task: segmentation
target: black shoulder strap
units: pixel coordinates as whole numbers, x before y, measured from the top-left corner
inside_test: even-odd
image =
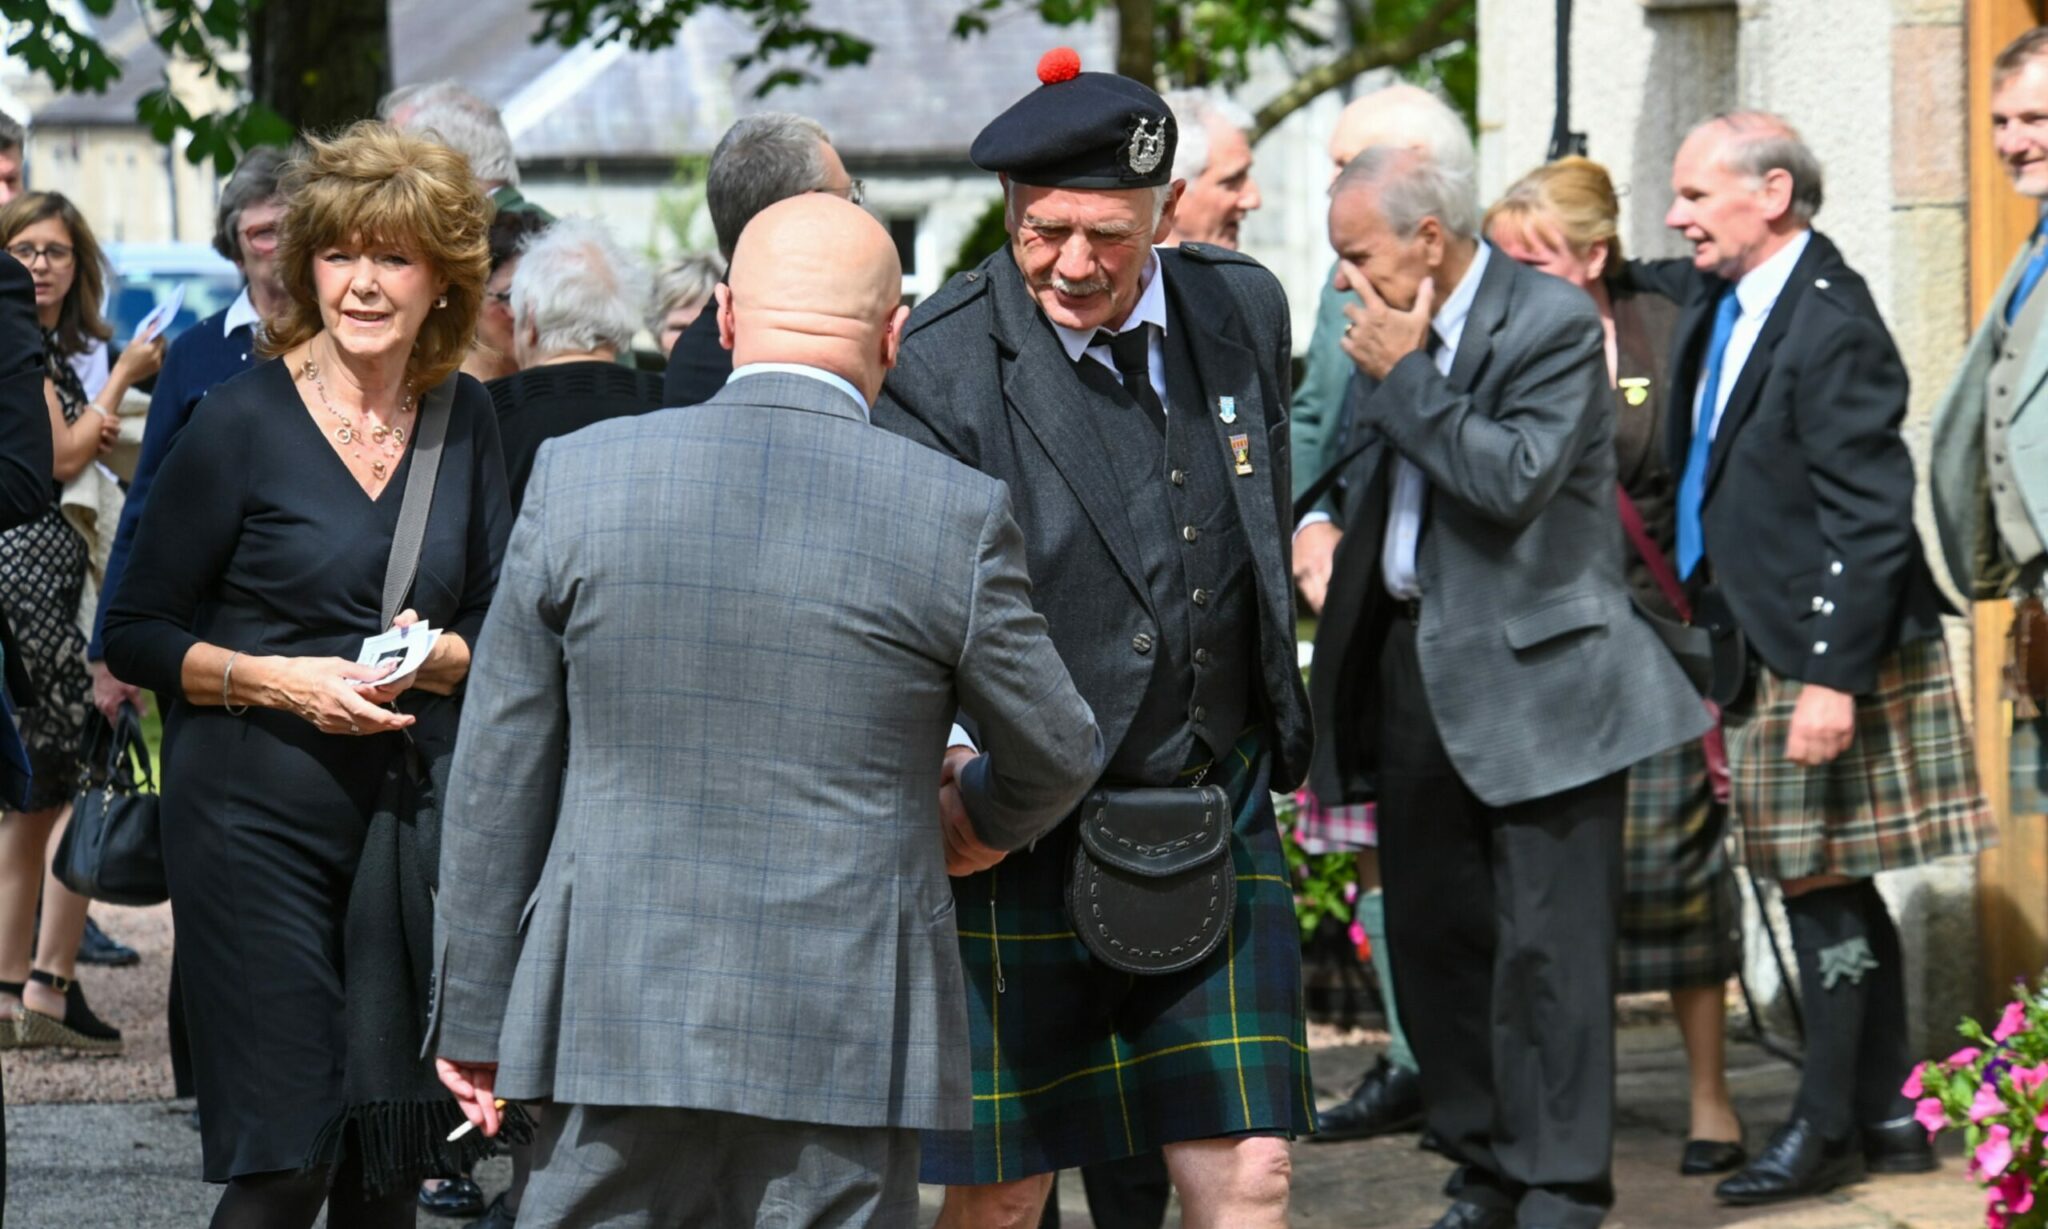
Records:
[[[458,374],[453,374],[429,391],[422,406],[413,451],[412,462],[391,547],[382,595],[382,618],[379,630],[388,629],[401,609],[417,572]]]

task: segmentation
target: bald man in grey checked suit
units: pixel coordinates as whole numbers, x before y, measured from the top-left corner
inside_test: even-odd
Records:
[[[494,1099],[547,1100],[519,1225],[909,1225],[917,1218],[918,1128],[964,1128],[971,1121],[964,988],[947,870],[977,870],[1057,824],[1102,769],[1102,738],[1031,604],[1022,543],[1003,484],[866,421],[904,320],[894,246],[876,221],[838,198],[810,194],[770,207],[745,230],[718,311],[737,369],[722,394],[703,405],[603,424],[547,444],[538,457],[469,685],[443,846],[436,1046],[444,1078],[479,1126],[497,1129]],[[975,720],[983,754],[946,785],[941,807],[940,765],[957,705]]]

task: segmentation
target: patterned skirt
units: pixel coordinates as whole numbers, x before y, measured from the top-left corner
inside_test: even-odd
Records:
[[[1295,794],[1297,809],[1293,833],[1304,852],[1313,855],[1363,851],[1377,848],[1376,804],[1370,802],[1326,807],[1308,788],[1304,787]]]
[[[33,774],[28,809],[42,810],[70,803],[78,785],[88,718],[98,719],[91,709],[91,684],[85,661],[87,642],[78,622],[88,562],[85,542],[54,504],[38,519],[0,535],[0,612],[4,612],[34,687],[34,694],[18,710],[18,723]]]
[[[1978,780],[1970,737],[1961,715],[1945,644],[1937,637],[1900,646],[1881,664],[1875,690],[1855,698],[1855,731],[1850,747],[1830,764],[1810,769],[1787,761],[1783,750],[1801,685],[1762,667],[1751,703],[1742,711],[1730,711],[1726,725],[1735,811],[1740,822],[1744,861],[1754,875],[1780,880],[1828,873],[1860,878],[1950,857],[1973,854],[1995,842],[1994,821]]]
[[[1626,810],[1625,889],[1620,935],[1617,989],[1624,994],[1720,985],[1736,972],[1741,956],[1740,914],[1732,865],[1726,850],[1727,810],[1714,802],[1704,751],[1698,742],[1688,742],[1644,760],[1630,769]]]
[[[1300,975],[1300,934],[1268,787],[1270,764],[1255,735],[1248,735],[1211,780],[1224,786],[1236,807],[1231,851],[1238,877],[1237,906],[1226,940],[1207,961],[1177,974],[1135,978],[1099,964],[1075,935],[1062,898],[1075,838],[1071,822],[987,872],[953,881],[968,1000],[974,1120],[972,1131],[922,1133],[922,1181],[950,1185],[987,1184],[1149,1152],[1167,1143],[1245,1133],[1308,1134],[1314,1127]]]

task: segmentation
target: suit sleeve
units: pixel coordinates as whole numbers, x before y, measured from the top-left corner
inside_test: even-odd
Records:
[[[188,422],[197,402],[188,390],[191,347],[181,340],[170,347],[151,396],[142,444],[105,569],[93,637],[86,656],[89,661],[104,660],[104,626],[109,606],[127,566],[146,502],[172,444]]]
[[[1913,515],[1914,476],[1910,456],[1899,430],[1907,409],[1909,379],[1897,352],[1880,324],[1862,316],[1848,316],[1806,358],[1792,405],[1796,428],[1803,445],[1828,557],[1816,595],[1788,594],[1794,618],[1820,611],[1807,625],[1817,628],[1800,679],[1860,695],[1874,689],[1882,647],[1919,554]]]
[[[957,459],[968,466],[979,468],[979,452],[961,430],[958,413],[952,413],[952,391],[942,373],[934,368],[928,357],[935,347],[943,344],[938,333],[929,330],[907,340],[900,351],[898,364],[888,377],[871,412],[874,424]]]
[[[1608,393],[1603,341],[1598,319],[1589,315],[1566,317],[1550,325],[1523,356],[1495,355],[1517,364],[1506,378],[1498,405],[1489,407],[1454,389],[1422,350],[1403,357],[1361,409],[1366,422],[1379,428],[1401,453],[1425,471],[1433,494],[1455,499],[1481,516],[1512,528],[1524,527],[1540,513],[1564,482],[1578,456],[1580,438],[1592,426],[1591,410],[1606,403]]]
[[[497,585],[512,522],[510,496],[496,416],[486,393],[466,379],[459,391],[465,399],[474,437],[472,459],[470,514],[465,559],[467,567],[460,611],[447,630],[462,637],[468,645],[476,646]]]
[[[41,332],[36,321],[32,284],[26,269],[10,258],[0,262],[0,532],[25,524],[39,517],[50,504],[52,492],[53,446],[44,387],[45,358]]]
[[[1306,351],[1303,379],[1294,391],[1290,413],[1290,437],[1294,466],[1290,491],[1296,499],[1341,456],[1345,397],[1354,365],[1341,349],[1340,340],[1345,321],[1342,309],[1347,295],[1326,285],[1320,299],[1315,325]]]
[[[1685,302],[1702,276],[1688,258],[1673,258],[1660,260],[1631,260],[1626,263],[1627,276],[1640,289],[1658,294],[1677,303]]]
[[[965,644],[954,682],[962,708],[975,717],[982,752],[961,773],[962,798],[979,839],[996,849],[1019,848],[1060,823],[1102,772],[1106,751],[1092,711],[1077,691],[1050,638],[1045,619],[1032,607],[1022,534],[1011,515],[1007,487],[997,483],[980,536]]]
[[[525,903],[537,885],[554,836],[567,748],[568,721],[563,632],[570,612],[548,564],[546,493],[549,451],[544,445],[508,544],[496,595],[477,642],[463,709],[444,826],[437,917],[439,955],[435,1015],[429,1043],[441,1056],[471,1062],[493,1062],[520,947],[519,920]]]

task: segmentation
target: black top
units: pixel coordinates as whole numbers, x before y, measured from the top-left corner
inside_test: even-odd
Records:
[[[667,407],[697,405],[709,400],[723,387],[733,371],[731,353],[720,343],[715,304],[709,304],[679,337],[670,356],[664,380],[662,402]]]
[[[605,361],[593,360],[529,368],[485,384],[496,412],[513,510],[517,511],[539,447],[546,441],[610,418],[633,415],[663,407],[663,377]]]
[[[1675,304],[1661,295],[1634,287],[1625,277],[1610,287],[1615,323],[1617,357],[1615,399],[1617,417],[1614,436],[1618,478],[1638,512],[1650,536],[1668,562],[1674,557],[1677,477],[1668,467],[1664,445],[1667,399],[1673,394],[1667,378],[1669,338],[1678,312]],[[1639,556],[1633,543],[1624,542],[1625,574],[1637,599],[1668,618],[1676,617],[1647,564]]]
[[[35,311],[31,278],[19,262],[0,262],[0,532],[39,518],[48,505],[48,489],[53,471],[53,447],[44,392],[44,346]]]

